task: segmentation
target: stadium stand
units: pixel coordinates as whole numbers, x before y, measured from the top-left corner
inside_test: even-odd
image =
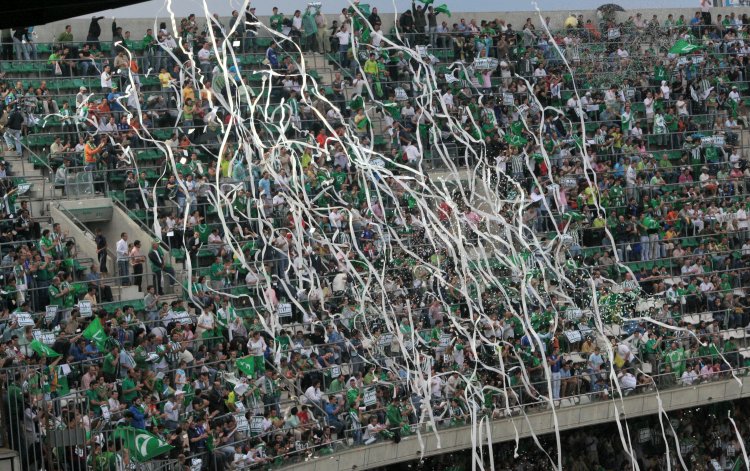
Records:
[[[571,20],[548,30],[531,19],[518,30],[501,20],[455,21],[437,7],[411,8],[388,33],[381,32],[377,10],[361,5],[343,12],[336,22],[309,8],[298,16],[272,15],[267,26],[283,36],[263,35],[252,10],[202,25],[193,16],[137,40],[112,21],[112,40],[77,41],[65,31],[51,44],[36,44],[28,31],[15,31],[12,55],[0,61],[5,159],[0,165],[2,279],[0,328],[6,438],[26,469],[213,469],[295,466],[355,447],[400,440],[437,429],[465,426],[481,415],[492,420],[714,382],[730,382],[747,375],[750,273],[748,128],[748,16],[644,18],[640,15]],[[499,171],[500,192],[523,194],[523,234],[547,245],[560,243],[569,258],[569,301],[543,289],[542,273],[520,280],[512,267],[539,255],[525,250],[511,264],[506,256],[476,257],[468,271],[490,273],[501,285],[469,287],[485,308],[480,317],[457,285],[449,250],[434,251],[427,236],[419,202],[401,187],[407,168],[436,178],[454,166],[470,181],[478,146]],[[64,202],[106,197],[130,221],[107,221],[121,238],[115,243],[68,211],[63,220],[94,240],[67,236],[58,221],[30,212],[50,200]],[[469,206],[430,202],[445,230],[465,234],[468,243],[487,219]],[[378,304],[359,305],[367,265],[383,270],[382,290],[395,314],[392,326],[383,321]],[[371,179],[339,136],[351,131],[383,172],[375,177],[395,191],[373,200]],[[416,389],[405,361],[416,352],[430,357],[427,395]],[[715,452],[730,470],[738,449],[726,438]],[[445,115],[454,118],[481,146],[457,139]],[[254,126],[253,139],[270,147],[250,147],[233,120]],[[424,73],[436,77],[440,89],[424,102]],[[350,249],[344,252],[316,242],[313,230]],[[305,195],[308,213],[288,204],[291,195]],[[127,225],[147,236],[134,241],[118,228]],[[440,275],[414,259],[414,252],[444,270]],[[216,50],[230,49],[233,63],[217,62]],[[362,46],[352,53],[352,33]],[[748,421],[737,421],[744,438]]]

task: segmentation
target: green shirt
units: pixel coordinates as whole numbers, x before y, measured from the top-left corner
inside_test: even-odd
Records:
[[[283,13],[278,13],[278,14],[270,16],[270,24],[271,28],[277,31],[282,31],[283,25],[283,21],[284,17]]]
[[[57,297],[60,293],[60,289],[54,285],[50,285],[48,289],[49,301],[50,305],[61,307],[63,306],[64,298],[63,296]]]
[[[126,390],[134,389],[136,385],[134,381],[129,377],[122,381],[122,389],[123,393],[122,396],[123,400],[127,403],[131,403],[138,395],[138,391],[133,391],[129,393],[125,393]]]
[[[215,281],[219,281],[223,279],[224,275],[224,263],[213,263],[210,268],[210,276],[211,280]]]
[[[104,358],[102,368],[103,372],[109,374],[115,374],[117,369],[118,359],[114,357],[114,356],[110,351]]]
[[[211,233],[211,228],[206,224],[200,224],[196,226],[195,231],[198,232],[200,241],[202,243],[207,243],[208,241],[208,237]]]

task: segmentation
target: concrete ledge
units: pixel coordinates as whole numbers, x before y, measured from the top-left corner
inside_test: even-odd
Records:
[[[665,411],[675,410],[728,400],[750,397],[750,388],[732,379],[673,389],[657,393],[638,394],[615,400],[591,402],[552,410],[540,410],[523,415],[494,421],[490,427],[492,443],[506,442],[531,436],[533,432],[537,435],[555,432],[555,420],[558,425],[557,430],[567,430],[614,421],[616,417],[631,419],[637,417],[659,413],[658,397]],[[344,450],[335,454],[289,465],[283,468],[298,471],[343,471],[371,469],[420,458],[422,450],[418,436],[410,436],[402,439],[400,443],[386,442]],[[486,428],[482,426],[476,437],[472,437],[472,426],[463,426],[439,430],[439,437],[434,434],[423,434],[424,456],[439,455],[474,447],[474,439],[477,444],[487,443]]]

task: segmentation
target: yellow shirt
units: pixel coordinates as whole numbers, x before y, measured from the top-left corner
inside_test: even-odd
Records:
[[[161,72],[158,76],[161,83],[162,88],[168,88],[170,82],[172,78],[170,74],[166,72],[162,73]]]
[[[195,103],[195,90],[191,87],[185,87],[187,88],[183,88],[182,93],[183,97],[183,101],[187,101],[188,99],[192,99]]]

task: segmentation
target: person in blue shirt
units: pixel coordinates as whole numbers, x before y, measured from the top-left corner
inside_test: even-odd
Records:
[[[261,195],[265,194],[266,197],[270,197],[272,195],[271,190],[271,185],[269,176],[269,172],[264,172],[261,178],[258,183],[259,191]]]
[[[110,92],[107,96],[107,100],[109,104],[110,110],[115,118],[115,119],[119,119],[121,113],[125,111],[118,100],[122,95],[118,91],[118,86],[114,83]]]
[[[271,43],[266,52],[266,59],[268,60],[269,64],[273,69],[278,68],[279,64],[278,57],[276,50],[276,43]]]
[[[92,342],[93,343],[88,343],[85,348],[85,354],[90,358],[94,358],[99,357],[100,353],[96,345]]]
[[[133,404],[128,408],[131,416],[131,426],[137,429],[145,430],[145,414],[142,407],[142,400],[140,396],[137,396],[134,400]]]
[[[85,361],[89,357],[86,353],[86,343],[84,339],[78,339],[76,342],[72,343],[69,351],[69,355],[73,357],[75,362],[80,362]]]
[[[558,400],[560,398],[561,376],[562,358],[559,353],[559,349],[555,348],[552,353],[552,354],[547,357],[548,364],[551,372],[552,384],[552,395],[554,400]]]
[[[338,404],[338,400],[335,394],[331,394],[329,397],[329,401],[324,406],[325,414],[326,412],[328,426],[333,427],[337,434],[341,434],[344,428],[344,424],[340,421],[338,417],[341,412],[342,407]]]

